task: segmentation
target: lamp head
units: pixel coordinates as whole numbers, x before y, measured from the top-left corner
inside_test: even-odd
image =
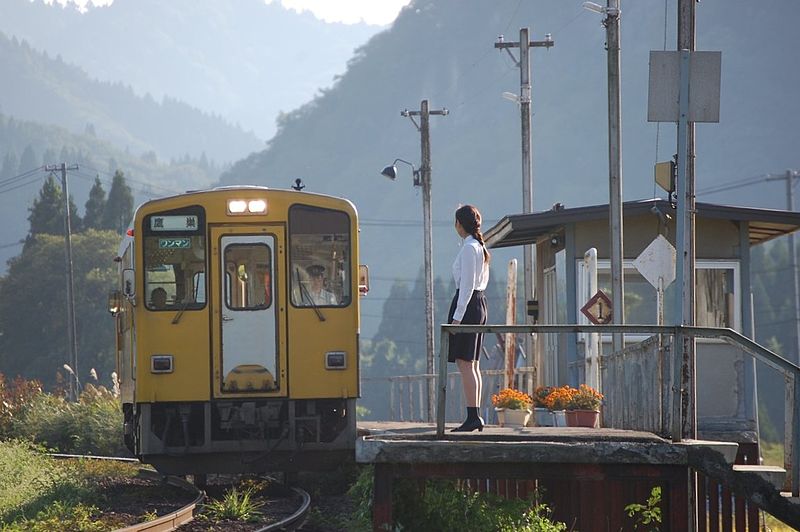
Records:
[[[395,180],[397,176],[397,170],[396,166],[393,164],[389,166],[386,166],[381,172],[381,174],[390,179]]]

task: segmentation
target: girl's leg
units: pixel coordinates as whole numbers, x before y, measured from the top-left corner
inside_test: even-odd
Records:
[[[476,375],[474,369],[474,362],[460,359],[455,360],[461,376],[465,405],[468,407],[477,407],[477,395],[479,391],[479,380],[476,379]]]
[[[472,364],[471,368],[473,372],[476,385],[475,402],[475,406],[480,407],[482,395],[482,377],[479,366],[479,360],[475,360]]]

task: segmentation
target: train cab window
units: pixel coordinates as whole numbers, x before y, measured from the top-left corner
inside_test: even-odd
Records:
[[[270,308],[272,300],[272,284],[271,280],[272,270],[272,259],[270,247],[264,244],[232,244],[225,248],[225,261],[226,279],[225,302],[227,307],[232,310],[256,310]]]
[[[351,263],[350,220],[348,215],[344,212],[303,205],[293,205],[289,212],[291,299],[294,306],[303,307],[341,307],[348,306],[352,300]]]
[[[202,210],[198,206],[188,209],[155,214],[145,217],[144,224],[143,256],[144,262],[144,295],[146,308],[153,311],[166,310],[189,310],[203,308],[206,302],[205,277],[206,251]]]

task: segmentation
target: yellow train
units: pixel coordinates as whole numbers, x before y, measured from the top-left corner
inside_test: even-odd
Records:
[[[226,187],[149,201],[138,208],[118,255],[120,287],[109,297],[109,309],[116,319],[117,362],[124,416],[125,443],[136,456],[165,473],[201,475],[212,472],[290,471],[325,468],[353,458],[356,429],[355,401],[359,395],[359,280],[366,290],[365,269],[358,266],[358,221],[355,206],[345,199],[303,192],[252,187]]]

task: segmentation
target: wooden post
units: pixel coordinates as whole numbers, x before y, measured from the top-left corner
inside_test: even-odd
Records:
[[[508,265],[506,299],[506,324],[511,325],[515,324],[516,318],[516,293],[517,271],[517,259],[511,259]],[[516,364],[516,336],[512,333],[505,333],[505,370],[504,387],[509,389],[513,384],[513,377]]]
[[[373,512],[373,530],[378,531],[391,530],[392,520],[392,498],[393,468],[392,464],[376,463],[374,467],[374,487]]]

